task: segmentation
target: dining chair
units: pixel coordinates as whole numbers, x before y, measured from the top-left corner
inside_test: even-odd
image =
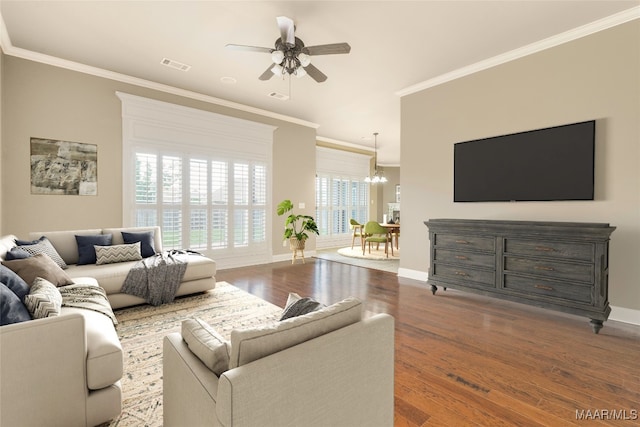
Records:
[[[390,245],[391,251],[393,256],[393,246],[391,236],[387,229],[375,221],[370,221],[365,224],[364,231],[365,236],[364,238],[363,253],[364,256],[365,252],[365,247],[367,242],[369,245],[369,253],[371,253],[371,243],[377,243],[378,249],[380,243],[385,243],[385,252],[387,259],[389,254],[388,249]]]
[[[356,237],[360,237],[361,242],[361,246],[364,247],[364,225],[359,223],[355,219],[351,218],[350,221],[350,226],[353,230],[352,245],[351,249],[353,249],[355,240]]]

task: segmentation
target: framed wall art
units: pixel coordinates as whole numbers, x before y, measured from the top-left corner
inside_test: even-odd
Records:
[[[75,142],[36,138],[31,137],[30,142],[31,194],[68,195],[97,195],[97,145]]]

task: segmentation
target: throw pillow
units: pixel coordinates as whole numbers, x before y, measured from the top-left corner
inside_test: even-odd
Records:
[[[111,246],[94,246],[97,260],[96,261],[96,265],[142,260],[141,251],[141,242],[137,242],[132,244],[115,245]]]
[[[198,318],[183,320],[181,333],[184,340],[193,354],[197,356],[203,363],[208,368],[218,376],[219,376],[229,368],[229,343],[225,340],[208,324]]]
[[[25,298],[25,305],[35,320],[36,319],[57,316],[60,314],[62,303],[62,296],[54,284],[40,277],[37,277],[32,284],[30,292]]]
[[[10,261],[3,261],[2,264],[18,274],[28,285],[32,284],[36,277],[41,277],[58,286],[65,286],[73,283],[73,281],[50,257],[44,254],[39,254],[30,258]]]
[[[107,246],[111,245],[112,239],[112,234],[102,234],[98,235],[75,235],[79,256],[77,265],[95,264],[97,259],[94,247],[96,245],[103,246]]]
[[[0,282],[6,285],[20,300],[22,302],[24,301],[24,297],[29,293],[29,285],[17,274],[12,270],[4,265],[0,265]]]
[[[122,236],[125,243],[130,244],[138,242],[142,243],[141,244],[141,254],[143,258],[151,257],[156,253],[155,249],[154,238],[154,231],[142,232],[126,232],[122,231]]]
[[[357,322],[362,319],[362,301],[352,297],[321,309],[301,316],[288,319],[266,327],[231,331],[231,349],[229,369],[233,369],[272,354]]]
[[[15,293],[3,283],[0,283],[0,326],[31,320],[31,317],[26,307]]]
[[[67,268],[67,265],[60,255],[58,253],[46,236],[42,236],[39,240],[29,241],[16,240],[16,243],[20,249],[24,250],[32,255],[45,254],[49,256],[60,268],[65,269]]]
[[[14,247],[4,255],[6,260],[23,259],[28,258],[32,256],[33,255],[19,247]]]
[[[297,293],[289,293],[288,299],[282,315],[280,321],[290,318],[300,316],[320,309],[325,306],[309,297],[302,298]]]

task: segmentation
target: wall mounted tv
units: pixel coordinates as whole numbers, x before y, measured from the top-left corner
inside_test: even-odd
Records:
[[[515,201],[590,200],[594,200],[594,163],[595,141],[595,120],[458,143],[454,144],[454,202]]]

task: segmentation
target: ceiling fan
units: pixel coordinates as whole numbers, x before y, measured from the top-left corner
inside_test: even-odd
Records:
[[[269,66],[259,77],[260,80],[269,80],[273,75],[283,76],[287,74],[302,77],[307,74],[317,82],[324,82],[328,77],[311,63],[311,56],[334,54],[348,54],[352,47],[347,43],[337,43],[313,46],[305,46],[303,41],[295,36],[295,26],[292,19],[284,16],[276,17],[281,36],[276,40],[273,48],[231,44],[227,44],[226,47],[232,49],[256,52],[269,53],[274,64]]]

